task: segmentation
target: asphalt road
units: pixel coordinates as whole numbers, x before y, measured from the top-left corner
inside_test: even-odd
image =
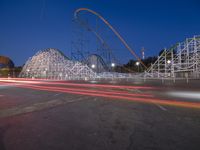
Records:
[[[104,81],[82,82],[56,82],[32,80],[13,80],[5,81],[5,79],[0,79],[0,150],[95,150],[200,150],[200,94],[198,81],[187,84],[183,80],[175,84],[171,81],[166,81],[163,83],[160,81],[130,81],[122,82],[110,81],[109,83]]]

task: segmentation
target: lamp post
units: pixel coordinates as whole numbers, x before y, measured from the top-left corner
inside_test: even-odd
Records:
[[[93,63],[91,66],[92,70],[93,69],[96,67]]]
[[[171,64],[171,60],[167,60],[167,64]]]
[[[138,69],[138,73],[139,72],[139,68],[140,62],[139,63],[137,60],[136,65]]]
[[[171,64],[171,60],[167,60],[167,64],[170,65]],[[168,76],[171,76],[169,72]],[[166,68],[166,67],[165,66],[165,68]],[[165,70],[165,72],[166,72],[166,71]]]
[[[111,63],[112,72],[114,70],[115,64],[116,63]]]
[[[115,67],[115,63],[111,63],[111,67],[115,68],[113,67]]]

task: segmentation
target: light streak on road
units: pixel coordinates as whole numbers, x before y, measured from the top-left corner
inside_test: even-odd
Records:
[[[151,98],[132,97],[130,97],[117,95],[101,94],[97,93],[83,92],[76,91],[64,90],[57,89],[55,86],[55,88],[43,87],[41,85],[40,89],[38,86],[37,88],[33,86],[33,87],[30,86],[25,88],[30,88],[32,89],[48,91],[57,92],[61,92],[73,94],[83,95],[90,96],[94,96],[107,98],[112,99],[128,100],[137,102],[148,103],[155,103],[163,105],[174,106],[182,107],[195,108],[200,108],[200,103],[192,102],[186,102],[170,100],[163,99]]]
[[[77,88],[67,88],[57,87],[43,86],[27,85],[20,85],[20,87],[28,88],[31,87],[39,89],[42,88],[51,89],[55,89],[65,91],[72,91],[87,92],[95,93],[108,94],[119,95],[123,95],[135,97],[155,97],[151,94],[133,94],[126,92],[113,91],[109,91],[93,90],[89,90]]]
[[[106,88],[110,88],[125,89],[123,88],[130,89],[156,89],[155,87],[145,86],[134,86],[118,85],[114,85],[98,84],[88,84],[80,83],[82,84],[76,83],[72,83],[66,82],[56,81],[48,82],[44,80],[42,80],[44,82],[41,82],[41,80],[30,80],[25,79],[24,81],[24,79],[20,80],[14,80],[16,79],[11,80],[1,79],[0,81],[5,82],[19,83],[23,83],[38,84],[42,84],[55,85],[59,85],[74,86],[89,87],[94,87],[99,88],[97,87]]]
[[[174,91],[176,92],[172,91],[174,92],[168,92],[167,94],[174,97],[177,97],[191,99],[196,99],[200,101],[200,92],[195,92],[187,91],[181,92],[183,91]]]
[[[118,90],[112,91],[104,91],[106,90],[104,89],[102,89],[94,90],[94,89],[87,90],[88,88],[87,89],[73,88],[69,87],[71,88],[62,88],[57,86],[59,83],[54,83],[57,87],[55,88],[58,89],[64,90],[62,89],[69,90],[73,90],[85,92],[92,92],[97,93],[112,94],[121,95],[126,94],[128,96],[137,96],[142,97],[140,96],[145,97],[153,97],[153,95],[151,94],[132,94],[128,92],[124,91],[120,91],[122,90],[121,86],[116,86],[121,88],[116,88]],[[14,86],[13,82],[14,83],[21,83],[19,84],[15,84],[15,86],[20,85],[21,87],[24,86],[24,87],[30,85],[32,85],[33,88],[33,85],[38,84],[43,86],[48,85],[48,88],[50,84],[51,86],[52,84],[52,82],[49,83],[51,84],[46,83],[48,82],[44,82],[24,81],[20,82],[22,81],[11,81],[9,82],[10,81],[2,83],[5,85],[9,85],[9,86],[13,85]],[[76,84],[73,84],[73,87],[75,87]],[[78,85],[79,88],[79,85],[83,85],[81,84],[79,84]],[[35,86],[35,87],[39,87],[40,88],[39,86]],[[87,84],[85,85],[89,85],[90,84]],[[108,88],[111,86],[106,87]],[[135,88],[138,86],[133,87]],[[99,88],[99,86],[97,86],[98,88]],[[90,86],[88,87],[91,88]],[[96,86],[95,84],[94,86]],[[87,86],[83,86],[85,87]],[[91,87],[93,88],[93,86]],[[100,85],[100,89],[101,87]],[[139,88],[141,88],[140,86]],[[101,90],[105,90],[103,91]]]
[[[134,93],[130,93],[126,91],[119,91],[123,89],[124,87],[132,89],[132,88],[136,88],[144,90],[146,90],[146,87],[142,88],[142,86],[128,86],[114,85],[96,84],[85,84],[71,83],[61,82],[37,81],[31,81],[27,80],[27,81],[23,80],[22,82],[19,80],[12,80],[8,81],[2,80],[3,84],[6,85],[6,84],[11,85],[22,88],[27,88],[37,90],[47,91],[54,92],[58,92],[72,94],[84,95],[88,96],[101,97],[108,99],[112,99],[127,100],[136,102],[147,103],[152,103],[161,105],[174,106],[192,108],[200,108],[200,103],[197,102],[179,101],[171,99],[162,99],[154,97],[154,95],[150,94]],[[76,85],[80,87],[80,85],[85,88],[76,88],[63,87],[57,86],[59,85],[65,85],[69,86],[71,85],[74,87]],[[103,89],[95,89],[97,90],[91,89],[86,89],[85,86],[90,87],[101,88]],[[117,90],[113,91],[108,91],[114,88],[118,89],[118,91]],[[12,85],[14,84],[12,83],[20,83],[18,84]],[[149,88],[154,90],[154,87]],[[190,94],[186,96],[191,96]],[[102,88],[103,87],[107,87],[106,88]],[[198,94],[195,96],[199,96]],[[34,85],[37,84],[39,85]],[[110,88],[109,90],[107,89]]]

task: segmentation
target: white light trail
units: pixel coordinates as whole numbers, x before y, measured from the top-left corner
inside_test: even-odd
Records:
[[[171,96],[183,98],[196,99],[200,101],[200,92],[196,92],[186,91],[180,91],[176,92],[169,92],[167,93]]]

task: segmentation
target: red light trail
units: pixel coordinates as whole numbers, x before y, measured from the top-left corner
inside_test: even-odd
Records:
[[[4,82],[15,83],[23,83],[40,84],[57,85],[75,86],[87,87],[91,87],[98,88],[98,87],[105,88],[113,88],[120,89],[118,88],[123,89],[149,89],[147,90],[152,89],[156,89],[155,87],[145,86],[134,86],[118,85],[114,85],[98,84],[88,84],[80,83],[82,84],[77,83],[73,83],[57,81],[51,81],[53,82],[46,81],[45,83],[45,80],[37,79],[30,80],[22,78],[24,79],[19,78],[21,79],[20,80],[16,78],[15,78],[11,80],[10,80],[6,78],[7,79],[1,79],[0,81]]]
[[[21,80],[23,81],[17,80],[18,81],[12,80],[0,80],[2,86],[3,85],[14,86],[22,88],[27,88],[37,90],[47,91],[54,92],[59,92],[71,94],[85,95],[88,96],[101,97],[109,99],[127,100],[130,101],[146,103],[153,103],[170,106],[174,106],[192,108],[200,108],[200,103],[196,102],[176,101],[177,100],[160,99],[151,94],[134,93],[130,93],[126,91],[118,91],[124,88],[122,87],[128,87],[131,89],[137,89],[137,87],[137,86],[124,86],[116,85],[88,84],[67,83],[63,82],[48,82],[46,81],[42,82],[37,82],[26,80]],[[57,86],[60,85],[67,85],[67,86],[71,85],[74,87],[77,85],[79,87],[83,85],[83,87],[86,87],[86,85],[92,85],[87,87],[103,88],[106,87],[106,89],[97,89],[99,90],[80,88],[59,87]],[[104,91],[109,88],[114,88],[118,89],[114,91]],[[138,89],[142,89],[142,90],[146,89],[146,87],[142,88],[142,86],[138,86],[139,87]],[[154,88],[150,87],[151,90],[156,88]],[[49,86],[51,85],[57,85],[55,86]],[[18,84],[13,84],[13,83],[17,83]],[[34,84],[39,84],[37,85]]]

